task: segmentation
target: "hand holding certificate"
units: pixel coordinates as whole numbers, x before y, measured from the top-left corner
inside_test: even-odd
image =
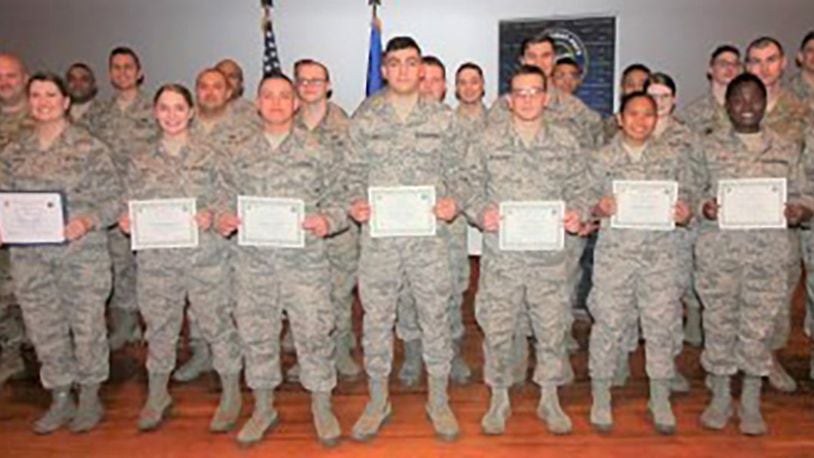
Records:
[[[674,181],[644,181],[614,180],[612,186],[616,204],[616,212],[611,218],[611,227],[614,228],[659,231],[670,231],[675,229],[674,208],[677,202],[678,184]]]
[[[749,179],[735,179],[719,180],[717,201],[720,206],[718,213],[719,228],[724,230],[749,229],[782,229],[788,227],[784,212],[787,196],[787,183],[785,178],[751,178]]]
[[[436,202],[435,186],[404,186],[402,187],[370,187],[368,191],[371,209],[370,234],[372,238],[387,237],[415,237],[434,236],[436,232],[436,217],[433,210]]]
[[[303,227],[303,223],[305,219],[305,207],[303,199],[276,198],[245,196],[238,196],[238,217],[240,221],[240,227],[238,231],[238,246],[257,246],[291,248],[303,248],[305,244],[305,233]]]
[[[16,245],[58,244],[65,242],[65,214],[62,196],[59,192],[0,192],[0,239],[3,244]]]
[[[500,203],[499,207],[500,217],[499,240],[499,249],[503,251],[558,251],[564,249],[565,231],[564,227],[565,207],[564,201],[508,201]]]
[[[198,228],[195,221],[196,211],[196,200],[191,198],[173,199],[135,200],[129,201],[129,212],[131,235],[131,249],[136,250],[176,248],[189,248],[198,246]]]

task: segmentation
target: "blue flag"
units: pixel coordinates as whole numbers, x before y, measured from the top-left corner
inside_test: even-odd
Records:
[[[269,75],[269,74],[281,71],[281,66],[279,58],[278,50],[274,33],[272,20],[272,12],[273,4],[272,0],[263,0],[264,14],[263,32],[264,36],[263,75]]]
[[[367,78],[366,89],[366,96],[369,96],[379,91],[383,86],[383,79],[381,71],[382,57],[381,31],[374,20],[371,24],[371,29],[369,49]]]

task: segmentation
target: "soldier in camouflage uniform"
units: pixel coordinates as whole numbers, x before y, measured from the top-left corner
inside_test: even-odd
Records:
[[[579,143],[566,129],[543,122],[547,78],[537,66],[522,66],[512,78],[509,102],[512,113],[511,122],[491,125],[467,152],[466,167],[471,196],[465,206],[468,219],[477,222],[486,232],[479,291],[476,304],[476,317],[484,333],[485,379],[491,390],[490,407],[480,423],[485,434],[503,434],[510,411],[508,389],[512,384],[513,355],[512,348],[518,318],[524,313],[528,315],[537,341],[537,366],[534,379],[542,388],[537,414],[553,434],[569,434],[572,428],[571,422],[560,406],[557,389],[564,359],[567,353],[564,339],[570,319],[570,295],[567,251],[523,252],[504,252],[498,247],[499,204],[504,201],[543,200],[563,200],[566,205],[565,224],[568,232],[579,232],[583,215],[587,216],[586,157],[579,154]]]
[[[802,153],[805,132],[808,127],[814,124],[811,111],[807,105],[799,100],[791,91],[782,86],[781,81],[786,64],[786,59],[782,46],[774,38],[762,37],[751,42],[746,52],[746,70],[760,78],[767,90],[767,105],[762,124],[764,128],[771,130],[798,146],[798,153]],[[796,382],[785,370],[778,360],[776,352],[786,346],[791,328],[790,315],[793,293],[800,280],[802,255],[801,238],[809,243],[811,230],[801,231],[797,228],[791,228],[788,232],[792,245],[788,261],[787,306],[781,309],[776,317],[775,327],[772,335],[773,363],[769,378],[771,386],[781,391],[792,392],[796,390]]]
[[[16,55],[0,54],[0,152],[12,142],[21,138],[33,128],[34,123],[29,114],[25,88],[28,77],[24,64]],[[25,338],[24,326],[20,308],[15,304],[9,252],[8,248],[0,248],[0,388],[11,377],[23,374],[25,367],[20,348]]]
[[[797,56],[797,61],[800,71],[790,79],[787,88],[798,97],[800,101],[808,105],[810,110],[814,111],[814,30],[806,34],[802,40]],[[801,232],[802,236],[801,240],[804,251],[804,259],[806,266],[806,307],[805,332],[810,338],[814,333],[814,275],[809,275],[810,268],[814,268],[814,243],[809,239],[813,237],[810,230],[804,228]],[[805,144],[806,152],[804,156],[809,162],[814,152],[811,142],[814,138],[809,137]],[[810,378],[814,379],[814,342],[812,346],[810,368]],[[808,169],[805,177],[814,177],[814,170]]]
[[[603,219],[595,252],[594,284],[588,299],[588,307],[595,320],[590,337],[589,371],[591,378],[593,402],[590,415],[591,424],[600,431],[610,430],[613,426],[610,387],[624,335],[639,319],[645,340],[646,370],[650,383],[649,411],[652,416],[655,428],[660,434],[673,434],[677,424],[669,401],[671,380],[675,377],[675,335],[681,324],[681,296],[686,283],[682,277],[679,251],[683,248],[681,234],[676,231],[655,231],[611,228],[608,220],[616,211],[616,201],[612,189],[614,180],[670,180],[678,183],[678,197],[673,216],[678,226],[687,224],[691,216],[691,187],[689,158],[652,139],[657,120],[657,104],[647,93],[635,92],[623,98],[619,117],[622,130],[611,143],[596,152],[591,161],[596,196],[599,202],[594,211],[596,216]]]
[[[242,120],[249,123],[256,124],[263,124],[258,114],[257,108],[252,101],[243,97],[244,93],[244,80],[243,71],[239,64],[235,61],[227,58],[222,60],[215,65],[215,68],[223,73],[228,78],[232,91],[230,102],[232,113]]]
[[[619,93],[620,99],[633,92],[642,91],[651,71],[647,66],[641,63],[634,63],[629,65],[624,69],[620,80]],[[620,129],[617,115],[610,115],[603,122],[603,137],[604,143],[609,143],[616,135]]]
[[[453,355],[450,372],[450,380],[458,384],[467,384],[471,375],[471,370],[464,359],[462,349],[465,329],[462,314],[463,296],[469,285],[469,262],[467,250],[467,223],[464,217],[458,217],[449,226],[449,247],[451,274],[453,289],[448,303]],[[415,299],[411,294],[410,284],[404,284],[400,293],[397,311],[397,336],[404,341],[404,361],[398,375],[404,386],[413,386],[418,383],[422,370],[421,353],[421,335]],[[446,70],[444,65],[435,55],[422,57],[424,75],[421,80],[420,92],[423,97],[443,103],[446,95]],[[467,141],[466,132],[462,131],[462,141]]]
[[[107,147],[82,128],[71,126],[66,116],[70,102],[64,82],[54,74],[36,74],[30,80],[28,90],[32,116],[36,122],[35,131],[12,143],[3,150],[0,163],[0,189],[19,191],[61,191],[66,213],[65,244],[11,247],[11,254],[16,296],[21,306],[27,330],[41,363],[40,376],[43,386],[52,393],[52,403],[47,413],[33,425],[37,434],[49,434],[69,422],[72,432],[90,431],[100,420],[104,411],[98,396],[99,385],[109,376],[108,350],[104,322],[105,301],[111,288],[110,265],[104,229],[115,222],[122,190]],[[75,406],[71,390],[73,384],[79,384],[79,406]]]
[[[116,94],[109,100],[99,104],[87,116],[87,122],[93,134],[109,145],[117,171],[122,179],[126,176],[130,155],[156,139],[157,131],[152,112],[152,104],[148,96],[139,89],[144,77],[138,57],[133,50],[123,47],[112,49],[109,58],[110,79]],[[121,348],[125,343],[139,340],[141,334],[137,311],[136,294],[136,268],[135,259],[130,247],[130,241],[121,231],[114,227],[109,230],[108,235],[109,248],[113,265],[113,292],[109,302],[112,325],[109,340],[112,351]]]
[[[361,375],[361,369],[352,357],[352,350],[355,346],[356,338],[352,328],[352,309],[354,298],[353,291],[356,285],[356,275],[359,253],[359,227],[355,224],[349,224],[347,229],[326,239],[326,251],[331,273],[331,301],[333,305],[335,324],[334,335],[336,369],[339,375],[352,379]],[[332,91],[329,71],[323,64],[313,60],[306,59],[296,62],[294,69],[296,87],[301,106],[297,116],[297,125],[311,132],[327,150],[340,150],[339,156],[344,157],[349,146],[348,130],[349,120],[343,109],[328,100]]]
[[[138,266],[137,291],[139,308],[146,325],[146,338],[148,345],[147,367],[149,378],[149,396],[139,416],[138,427],[142,430],[154,430],[160,425],[172,403],[167,387],[170,375],[176,364],[177,342],[183,319],[186,298],[195,314],[202,333],[212,348],[214,369],[219,373],[223,391],[220,404],[209,427],[212,432],[225,432],[233,428],[240,413],[241,399],[239,384],[241,357],[237,331],[232,318],[229,295],[228,274],[229,264],[222,259],[226,250],[218,240],[218,235],[209,230],[215,209],[223,205],[218,199],[221,184],[222,158],[206,143],[190,138],[189,123],[193,115],[193,100],[188,90],[180,85],[170,84],[158,89],[155,99],[155,116],[163,132],[159,141],[131,155],[126,178],[127,198],[131,200],[180,198],[195,198],[196,205],[195,221],[200,231],[199,244],[196,248],[149,249],[140,251],[137,258]],[[132,221],[126,213],[119,220],[120,230],[129,234]]]
[[[98,92],[95,76],[92,70],[87,64],[80,62],[76,62],[69,67],[65,75],[65,79],[71,99],[71,104],[69,115],[71,122],[89,130],[88,118],[87,113],[93,113],[96,109],[97,101],[96,96]]]
[[[192,136],[197,141],[206,143],[215,150],[219,160],[228,161],[240,144],[245,141],[261,128],[259,117],[253,117],[249,123],[235,113],[234,105],[229,104],[232,91],[228,78],[215,67],[201,71],[196,79],[196,115],[190,127]],[[197,379],[201,374],[212,369],[212,357],[210,348],[201,330],[193,308],[186,308],[188,328],[188,344],[192,354],[188,360],[174,371],[172,377],[174,381],[185,382]],[[232,304],[230,310],[234,310],[234,278],[232,270],[233,250],[233,242],[219,237],[214,243],[221,245],[220,255],[230,270],[227,283],[228,295]]]
[[[711,53],[707,75],[710,84],[709,90],[706,94],[689,103],[681,113],[677,115],[681,121],[698,135],[706,136],[720,129],[728,129],[730,125],[729,119],[724,106],[724,98],[727,85],[738,75],[743,71],[740,52],[737,48],[731,45],[720,45]]]
[[[552,85],[548,90],[544,117],[549,124],[567,128],[580,143],[580,147],[586,150],[594,149],[603,143],[602,117],[589,108],[578,98],[564,93]],[[521,64],[535,66],[541,69],[548,79],[552,77],[556,58],[556,46],[553,39],[547,34],[526,39],[522,44],[519,60]],[[569,280],[571,284],[572,298],[568,305],[569,312],[571,312],[576,296],[575,292],[581,275],[580,260],[585,249],[586,241],[584,237],[569,235],[566,239],[566,249],[569,253],[568,260]],[[525,379],[528,365],[528,341],[521,336],[532,336],[532,331],[528,315],[518,320],[518,333],[515,352],[518,356],[517,367],[515,368],[516,382],[523,383]],[[507,123],[510,118],[507,96],[498,99],[489,110],[488,117],[489,124]],[[573,382],[574,376],[570,360],[566,354],[564,361],[562,383],[567,384]],[[578,345],[572,334],[573,315],[569,313],[570,322],[566,328],[566,339],[569,349],[577,349]]]
[[[797,62],[801,70],[790,79],[787,87],[792,92],[802,101],[808,104],[811,109],[814,110],[814,30],[805,35],[801,43],[797,56]]]
[[[304,200],[306,213],[302,227],[306,232],[304,248],[237,246],[234,260],[237,280],[237,303],[236,318],[239,332],[244,343],[246,380],[254,395],[255,407],[252,416],[238,434],[237,441],[244,446],[259,442],[266,431],[279,420],[272,401],[274,389],[282,382],[280,367],[280,336],[283,311],[287,313],[291,325],[301,371],[301,383],[311,394],[311,410],[318,439],[327,446],[335,444],[341,434],[338,422],[331,409],[331,392],[336,384],[336,373],[333,360],[334,344],[331,334],[334,327],[334,312],[332,308],[330,270],[324,237],[347,229],[348,219],[344,203],[346,195],[342,188],[343,172],[342,148],[328,149],[311,133],[295,125],[295,111],[298,105],[294,84],[283,74],[272,74],[261,81],[258,93],[258,106],[264,121],[264,132],[256,134],[243,144],[225,169],[229,204],[219,219],[218,228],[221,235],[228,236],[240,226],[234,206],[238,195],[295,198]]]
[[[365,196],[368,186],[389,186],[430,185],[435,187],[437,199],[433,214],[443,221],[451,221],[457,214],[455,194],[459,185],[461,160],[453,114],[446,106],[418,96],[422,68],[420,49],[411,37],[395,37],[388,42],[384,56],[383,73],[388,82],[388,88],[367,99],[354,114],[350,129],[352,145],[349,165],[351,174],[352,218],[363,224],[359,270],[359,289],[364,310],[363,341],[365,369],[369,377],[370,400],[353,429],[353,439],[365,441],[375,437],[392,410],[388,395],[387,380],[392,368],[393,337],[397,300],[400,288],[408,281],[416,302],[421,332],[423,358],[429,375],[429,399],[425,408],[438,437],[450,441],[458,436],[458,424],[448,402],[447,387],[452,356],[448,309],[448,299],[452,291],[449,261],[447,224],[440,223],[435,237],[371,238],[369,232],[370,207]]]
[[[719,230],[716,220],[720,210],[715,199],[719,180],[725,178],[786,178],[788,187],[788,201],[784,215],[792,226],[811,217],[811,205],[801,206],[801,190],[805,178],[801,175],[799,147],[785,137],[761,125],[767,98],[766,88],[757,76],[746,73],[734,79],[726,91],[726,105],[732,124],[732,129],[717,132],[705,138],[702,147],[708,175],[704,183],[701,227],[696,247],[697,288],[704,305],[704,320],[705,344],[701,359],[702,366],[710,375],[707,382],[713,396],[700,421],[705,427],[718,430],[725,427],[733,412],[729,379],[740,370],[744,375],[739,411],[741,433],[752,435],[766,434],[766,426],[760,411],[761,377],[769,375],[772,365],[772,343],[777,315],[787,306],[788,260],[794,246],[787,230]]]

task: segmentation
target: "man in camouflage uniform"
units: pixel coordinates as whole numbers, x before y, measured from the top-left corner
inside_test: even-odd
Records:
[[[0,162],[0,189],[19,191],[60,191],[64,193],[66,217],[65,235],[67,243],[58,245],[16,246],[11,248],[12,268],[16,295],[22,309],[27,331],[36,350],[40,364],[40,377],[43,387],[52,393],[52,403],[46,414],[34,423],[34,433],[48,434],[68,423],[71,432],[80,433],[92,429],[103,417],[103,408],[98,396],[99,387],[109,376],[109,356],[104,323],[105,301],[110,291],[110,260],[107,252],[104,228],[114,223],[118,213],[122,189],[106,146],[81,128],[70,125],[64,115],[70,101],[60,86],[61,107],[48,106],[56,102],[44,95],[53,90],[55,75],[34,75],[30,91],[38,94],[31,109],[43,114],[35,132],[28,134],[13,142],[3,150]],[[79,406],[75,406],[71,392],[73,384],[79,385]]]
[[[601,116],[589,108],[578,98],[564,93],[552,85],[548,88],[544,118],[549,125],[556,125],[567,128],[579,142],[582,149],[590,150],[602,145],[604,136]],[[548,80],[552,79],[556,58],[556,46],[553,38],[547,35],[541,35],[526,39],[521,46],[519,61],[522,65],[531,65],[540,68]],[[571,285],[572,297],[567,309],[571,312],[576,298],[576,289],[581,275],[580,260],[585,250],[586,240],[583,236],[569,235],[566,239],[566,251],[570,252],[568,269],[571,274],[568,278]],[[516,382],[521,383],[525,381],[528,364],[528,342],[523,336],[532,336],[529,318],[526,316],[518,321],[518,333],[515,352],[518,356],[518,363],[515,369]],[[507,96],[502,96],[490,107],[488,118],[489,124],[507,123],[510,118]],[[563,383],[567,384],[573,382],[574,376],[570,358],[566,354],[563,366]],[[566,328],[566,339],[569,349],[577,350],[578,345],[572,334],[573,315],[569,314],[571,321]]]
[[[705,181],[700,234],[696,245],[697,287],[704,305],[704,320],[705,344],[701,359],[702,366],[710,375],[707,382],[714,396],[701,416],[701,424],[710,429],[723,429],[733,413],[729,379],[740,370],[744,375],[738,412],[741,432],[750,435],[766,434],[766,426],[760,411],[761,378],[769,375],[773,365],[772,354],[777,317],[788,305],[788,284],[789,256],[795,249],[787,230],[720,230],[716,221],[720,211],[715,199],[719,180],[725,178],[786,178],[788,188],[788,201],[785,212],[789,225],[799,224],[811,217],[810,203],[801,206],[801,190],[805,180],[801,173],[799,147],[786,137],[761,125],[767,98],[766,88],[758,77],[747,73],[739,76],[730,83],[726,95],[726,107],[733,127],[706,137],[702,146],[708,175]]]
[[[568,232],[577,233],[588,210],[586,186],[586,157],[579,154],[579,143],[566,129],[543,122],[546,91],[546,77],[538,67],[522,66],[512,78],[509,102],[512,113],[511,122],[493,125],[468,149],[466,161],[466,178],[469,183],[471,196],[465,206],[468,219],[477,222],[486,232],[479,291],[476,304],[476,316],[484,334],[485,380],[492,393],[489,409],[481,423],[484,434],[503,434],[510,411],[508,389],[513,383],[513,341],[521,311],[528,315],[537,341],[537,366],[534,379],[542,388],[537,414],[553,434],[569,434],[572,428],[571,422],[560,406],[557,389],[564,359],[567,353],[564,339],[570,319],[570,291],[568,287],[568,253],[564,251],[528,252],[504,252],[498,247],[499,204],[504,201],[543,200],[563,200],[567,206],[565,221]]]
[[[157,131],[153,117],[152,102],[149,96],[140,90],[144,76],[138,56],[131,48],[117,47],[109,55],[109,66],[110,80],[116,94],[110,99],[97,105],[92,112],[86,114],[91,133],[110,146],[114,164],[120,177],[125,177],[130,156],[156,138]],[[136,293],[136,266],[129,239],[115,226],[108,231],[110,253],[113,266],[113,292],[108,305],[112,324],[109,341],[112,350],[117,350],[127,343],[139,340],[141,336],[137,310]]]
[[[371,238],[368,225],[371,209],[366,197],[368,186],[388,186],[429,185],[435,187],[437,199],[433,214],[446,223],[455,218],[457,211],[455,195],[461,161],[452,112],[443,104],[420,97],[419,89],[422,66],[420,48],[411,37],[395,37],[388,42],[384,56],[383,73],[388,82],[387,88],[363,102],[351,121],[350,133],[352,144],[349,166],[351,174],[352,218],[363,224],[359,270],[359,289],[364,310],[363,341],[365,369],[369,377],[370,400],[353,429],[352,438],[364,441],[374,437],[392,412],[387,385],[393,358],[393,331],[399,289],[408,281],[418,310],[423,355],[429,377],[429,399],[425,409],[439,438],[452,441],[458,434],[458,424],[448,402],[447,387],[452,356],[448,309],[448,300],[452,292],[449,261],[447,224],[440,223],[435,237],[416,237]]]
[[[743,71],[740,52],[736,47],[729,45],[720,45],[711,53],[707,75],[709,82],[709,91],[704,95],[689,103],[678,117],[685,125],[700,135],[709,135],[718,129],[728,129],[730,124],[724,105],[724,98],[727,85]]]
[[[291,325],[301,371],[300,382],[311,394],[311,410],[318,438],[325,445],[335,445],[341,433],[338,422],[331,409],[331,392],[337,383],[333,359],[334,343],[331,334],[335,323],[330,296],[331,284],[329,263],[325,251],[324,237],[347,229],[346,194],[342,189],[343,171],[342,149],[325,149],[316,137],[295,124],[295,111],[298,105],[294,84],[285,75],[273,74],[261,80],[258,96],[258,106],[264,121],[264,131],[255,135],[240,148],[225,169],[229,205],[217,224],[221,234],[227,236],[240,226],[234,206],[238,195],[297,198],[304,200],[306,213],[302,227],[306,232],[305,248],[288,248],[237,246],[235,256],[235,271],[237,279],[237,299],[236,322],[244,344],[246,380],[255,397],[255,411],[236,437],[245,446],[258,442],[278,418],[272,403],[273,390],[282,382],[280,367],[280,337],[283,311],[287,313]]]
[[[619,84],[619,97],[620,99],[631,93],[635,92],[642,91],[646,82],[649,77],[651,72],[650,68],[643,64],[638,62],[626,66],[622,73]],[[603,137],[604,143],[610,143],[619,131],[619,122],[616,114],[606,117],[603,123]]]
[[[359,227],[355,224],[349,224],[347,229],[326,239],[326,251],[331,273],[331,301],[333,306],[335,322],[334,336],[336,369],[339,375],[353,379],[361,374],[361,369],[353,359],[352,353],[356,340],[352,327],[352,309],[354,298],[353,291],[356,285],[356,274],[359,252]],[[295,82],[300,105],[296,124],[312,133],[328,151],[339,150],[338,155],[344,157],[349,146],[348,130],[349,120],[343,109],[329,100],[332,91],[329,71],[322,63],[308,59],[297,61],[294,68]]]
[[[83,127],[90,130],[87,114],[93,112],[97,104],[96,97],[98,91],[95,76],[92,70],[87,64],[80,62],[76,62],[69,67],[65,75],[65,79],[71,99],[71,105],[69,111],[69,117],[72,123]]]
[[[228,161],[238,146],[261,129],[260,117],[255,117],[249,123],[235,113],[234,105],[230,104],[232,90],[228,79],[219,69],[209,68],[199,73],[196,79],[196,116],[191,127],[192,136],[198,141],[208,143],[216,152],[220,161]],[[172,377],[174,381],[185,382],[197,379],[201,374],[212,369],[212,357],[210,347],[202,333],[193,308],[186,308],[188,328],[188,344],[192,354],[188,360],[174,371]],[[233,276],[231,269],[233,253],[233,243],[228,240],[219,239],[215,243],[221,245],[220,254],[226,264],[231,265],[228,280],[228,296],[233,303]]]
[[[814,110],[814,30],[805,35],[801,43],[797,56],[797,62],[801,70],[789,80],[788,87],[800,100],[808,104],[811,109]]]
[[[762,127],[773,131],[798,147],[798,154],[802,153],[805,132],[814,122],[810,108],[781,84],[782,78],[787,62],[782,46],[778,41],[770,37],[761,37],[751,42],[746,51],[746,70],[760,78],[767,91],[767,104],[763,120]],[[796,391],[796,383],[779,362],[776,353],[787,345],[791,324],[790,313],[793,293],[800,280],[802,252],[801,243],[803,239],[807,245],[811,239],[811,230],[801,231],[796,227],[788,230],[788,235],[791,239],[792,247],[788,261],[787,306],[781,309],[776,317],[775,327],[772,336],[773,362],[769,377],[770,384],[779,391],[790,392]],[[814,270],[814,262],[811,266]]]
[[[12,142],[21,138],[33,128],[33,122],[30,118],[25,90],[28,74],[22,61],[16,56],[8,54],[0,54],[0,152]],[[21,374],[25,368],[21,352],[21,345],[26,338],[20,308],[15,305],[9,253],[8,248],[0,248],[0,388],[8,378]]]
[[[244,93],[244,77],[242,68],[235,60],[226,58],[215,64],[215,68],[223,73],[228,78],[232,92],[230,103],[233,114],[243,121],[255,124],[261,124],[263,121],[259,119],[257,108],[251,100],[243,97]]]
[[[450,334],[452,339],[453,358],[450,371],[450,378],[455,384],[467,384],[472,372],[463,357],[462,348],[465,330],[462,314],[463,296],[469,285],[469,262],[467,250],[467,223],[464,217],[458,217],[449,226],[449,247],[451,274],[453,289],[449,301]],[[413,386],[418,383],[422,370],[421,353],[421,335],[415,299],[410,293],[410,285],[404,284],[400,295],[397,312],[397,335],[404,343],[404,360],[398,375],[404,386]],[[443,103],[446,96],[446,69],[442,61],[434,56],[424,56],[422,60],[424,71],[419,90],[422,96],[428,99]],[[468,141],[468,137],[463,137],[461,141]]]

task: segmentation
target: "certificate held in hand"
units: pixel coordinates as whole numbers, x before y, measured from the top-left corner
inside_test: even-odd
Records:
[[[499,208],[500,219],[499,228],[499,250],[504,251],[559,251],[564,248],[565,232],[564,228],[565,206],[564,201],[506,201],[500,203]]]
[[[58,192],[0,192],[0,237],[4,245],[26,245],[59,244],[64,243],[65,213],[62,194]]]
[[[136,251],[149,249],[190,248],[198,246],[198,228],[195,220],[196,212],[196,201],[193,197],[172,199],[134,200],[129,201],[129,214],[131,229],[131,248]]]
[[[719,228],[723,230],[775,229],[786,229],[787,223],[784,212],[787,199],[787,182],[785,178],[750,178],[748,179],[733,179],[719,180],[717,197],[720,208],[718,216]]]
[[[305,233],[302,227],[305,216],[305,207],[303,199],[259,197],[253,196],[238,196],[238,217],[241,222],[238,232],[238,245],[243,246],[275,247],[282,248],[305,248]]]
[[[436,217],[433,210],[436,202],[435,186],[401,186],[399,187],[370,187],[368,191],[369,203],[371,207],[370,234],[372,238],[391,237],[424,237],[436,235]]]
[[[657,181],[613,180],[612,189],[616,202],[616,212],[611,218],[611,228],[657,231],[671,231],[675,229],[674,208],[677,202],[678,192],[678,184],[674,181]]]

